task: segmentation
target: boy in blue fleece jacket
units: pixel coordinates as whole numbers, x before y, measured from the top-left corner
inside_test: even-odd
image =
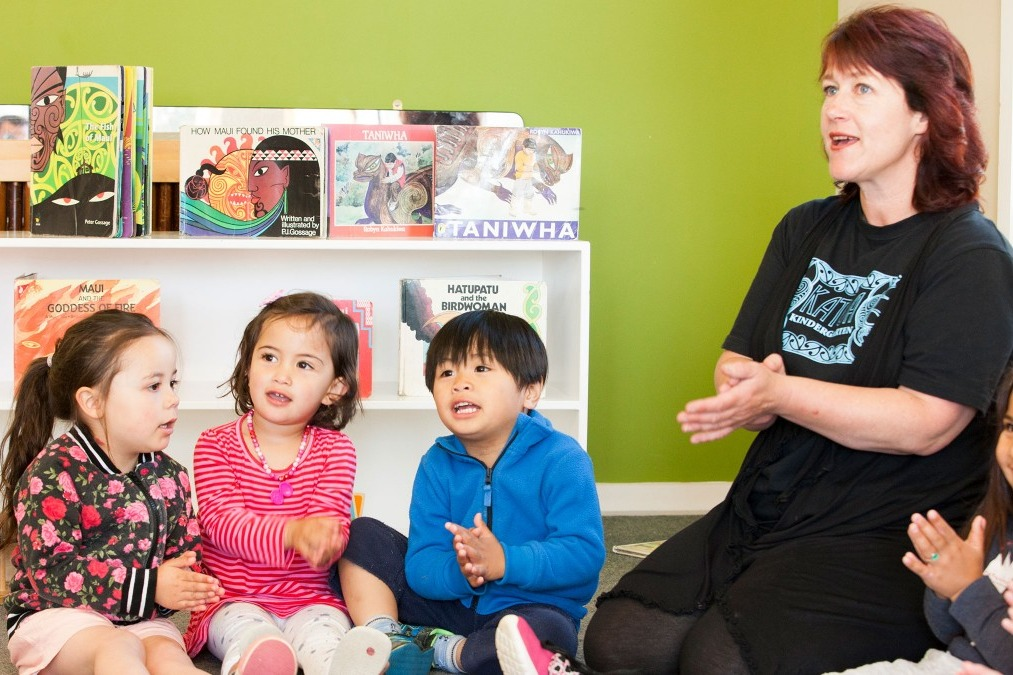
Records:
[[[597,586],[605,556],[604,535],[591,460],[575,439],[554,429],[536,410],[547,376],[547,355],[541,339],[522,318],[491,310],[478,310],[456,316],[437,332],[426,355],[426,380],[441,420],[453,434],[438,438],[421,460],[412,489],[409,537],[372,518],[353,520],[347,549],[336,569],[335,590],[342,594],[354,622],[388,632],[394,644],[388,673],[428,672],[431,665],[449,672],[499,673],[494,632],[502,615],[522,615],[540,636],[575,654],[579,623]]]

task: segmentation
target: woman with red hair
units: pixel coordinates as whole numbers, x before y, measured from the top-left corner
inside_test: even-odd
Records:
[[[999,375],[1013,353],[1013,251],[976,203],[987,158],[975,117],[971,69],[964,49],[937,16],[921,10],[888,6],[862,10],[841,21],[824,40],[820,75],[824,97],[821,115],[822,141],[838,194],[793,208],[779,223],[716,364],[716,395],[687,403],[677,420],[695,443],[715,440],[741,428],[758,431],[725,501],[656,550],[602,597],[587,630],[584,651],[589,666],[601,670],[631,668],[646,672],[817,673],[898,658],[916,659],[938,645],[923,616],[921,580],[902,565],[911,514],[935,510],[951,523],[962,524],[981,498],[993,440],[986,419]]]

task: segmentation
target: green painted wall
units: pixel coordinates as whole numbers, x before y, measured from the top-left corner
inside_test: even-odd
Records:
[[[157,105],[389,108],[395,98],[411,109],[516,111],[531,125],[583,127],[584,133],[581,235],[592,243],[592,291],[589,449],[601,482],[730,480],[750,438],[745,432],[705,446],[690,446],[673,417],[686,400],[711,393],[712,366],[774,224],[791,205],[832,192],[818,140],[819,88],[816,81],[820,40],[837,16],[837,0],[708,0],[411,2],[407,0],[281,2],[255,0],[190,3],[109,1],[97,12],[71,1],[12,4],[6,8],[0,95],[1,103],[28,103],[30,66],[38,64],[133,63],[154,66]]]

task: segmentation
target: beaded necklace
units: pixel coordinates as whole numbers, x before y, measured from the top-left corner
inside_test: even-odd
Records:
[[[273,504],[278,505],[283,504],[286,498],[294,495],[294,489],[287,479],[294,474],[303,457],[308,444],[310,429],[309,424],[305,427],[296,457],[287,471],[280,475],[276,474],[270,467],[268,462],[260,447],[254,428],[252,410],[246,416],[246,422],[250,437],[252,448],[255,454],[260,461],[265,472],[273,478],[279,481],[279,486],[270,492],[270,497]]]

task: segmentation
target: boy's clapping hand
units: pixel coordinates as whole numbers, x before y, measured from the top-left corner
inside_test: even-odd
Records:
[[[502,578],[505,573],[505,557],[501,544],[484,522],[480,513],[474,516],[474,527],[468,528],[449,522],[444,527],[454,535],[453,542],[460,568],[472,587],[477,587],[487,582]]]

